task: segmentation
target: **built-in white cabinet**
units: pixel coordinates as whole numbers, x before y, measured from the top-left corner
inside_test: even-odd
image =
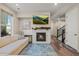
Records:
[[[67,12],[65,17],[66,21],[66,35],[65,33],[66,36],[65,43],[78,51],[79,51],[79,8],[77,7],[75,7],[73,8]]]

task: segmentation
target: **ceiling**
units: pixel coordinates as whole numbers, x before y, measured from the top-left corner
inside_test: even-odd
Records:
[[[51,16],[56,17],[63,16],[66,11],[73,6],[77,4],[73,3],[59,3],[56,5],[53,4],[55,3],[6,3],[4,4],[13,10],[18,14],[22,14],[20,13],[24,14],[22,13],[26,14],[25,13],[27,14],[37,12],[50,12],[51,14]]]

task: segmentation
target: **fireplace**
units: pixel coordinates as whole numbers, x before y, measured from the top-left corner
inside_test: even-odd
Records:
[[[43,43],[50,44],[51,38],[51,34],[50,30],[40,29],[38,30],[33,30],[32,39],[32,43],[38,43],[42,44]]]
[[[36,33],[36,40],[39,41],[46,41],[46,33],[42,33],[40,32],[41,33]]]

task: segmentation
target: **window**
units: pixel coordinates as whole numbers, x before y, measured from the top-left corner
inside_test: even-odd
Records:
[[[1,36],[11,35],[12,31],[12,19],[13,17],[11,15],[4,11],[1,11],[1,18],[2,16],[1,21]]]
[[[7,23],[6,26],[6,30],[8,33],[9,34],[13,33],[12,32],[12,16],[8,15]]]

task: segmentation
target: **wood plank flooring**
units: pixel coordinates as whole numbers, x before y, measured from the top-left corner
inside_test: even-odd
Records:
[[[59,42],[55,36],[52,36],[51,44],[52,46],[60,56],[79,56],[79,52],[78,52],[75,50],[71,48],[68,48],[67,45],[64,44]]]

